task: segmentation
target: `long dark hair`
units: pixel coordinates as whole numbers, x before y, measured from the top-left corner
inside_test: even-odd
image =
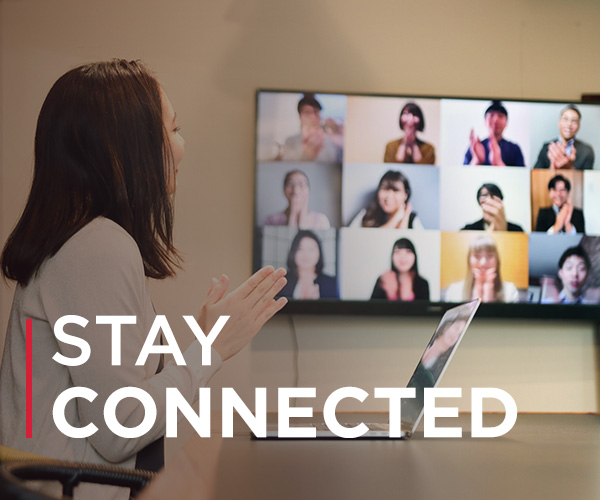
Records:
[[[402,183],[407,194],[406,203],[410,199],[411,191],[410,185],[408,179],[399,171],[389,170],[382,176],[375,194],[375,199],[367,209],[362,221],[362,227],[379,227],[386,223],[389,217],[387,213],[384,212],[379,203],[378,196],[380,190],[387,189],[398,190],[397,185],[398,183]]]
[[[125,229],[137,243],[142,257],[146,276],[159,279],[173,275],[181,260],[172,242],[173,205],[167,189],[172,156],[162,119],[160,84],[141,61],[115,60],[84,65],[69,71],[54,84],[44,102],[38,117],[35,140],[34,174],[30,193],[24,212],[8,239],[2,254],[2,272],[5,277],[26,285],[47,258],[53,256],[70,237],[95,218],[100,216],[110,219]]]
[[[317,276],[321,274],[324,266],[322,247],[320,240],[315,233],[309,230],[300,230],[293,239],[288,256],[287,265],[289,276],[297,277],[297,267],[295,261],[295,257],[299,247],[300,243],[303,238],[311,238],[317,243],[319,251],[319,259],[316,265],[315,272]]]
[[[410,270],[409,270],[413,277],[418,276],[418,267],[416,250],[413,244],[409,239],[405,238],[401,238],[396,241],[393,246],[391,261],[391,268],[398,276],[400,272],[395,266],[393,260],[393,254],[396,249],[407,249],[411,251],[415,257],[414,263]]]

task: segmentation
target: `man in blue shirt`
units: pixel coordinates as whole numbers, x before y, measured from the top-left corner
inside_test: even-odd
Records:
[[[465,155],[464,162],[465,165],[521,166],[524,166],[524,159],[520,148],[517,144],[506,140],[502,137],[504,129],[506,128],[508,115],[506,109],[500,101],[492,101],[492,103],[487,109],[485,113],[485,124],[489,134],[489,137],[481,141],[476,135],[472,128],[470,138],[470,146]]]

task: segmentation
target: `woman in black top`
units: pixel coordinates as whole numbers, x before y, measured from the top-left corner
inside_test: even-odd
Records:
[[[394,243],[391,259],[391,269],[382,274],[378,279],[373,290],[371,299],[379,299],[409,301],[418,300],[429,300],[429,286],[427,281],[419,275],[417,259],[415,248],[412,242],[406,238],[401,238]]]

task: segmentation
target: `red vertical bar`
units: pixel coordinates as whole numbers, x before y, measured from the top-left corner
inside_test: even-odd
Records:
[[[26,319],[26,438],[32,438],[32,319]]]

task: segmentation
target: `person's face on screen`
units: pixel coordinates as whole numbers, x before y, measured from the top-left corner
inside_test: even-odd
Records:
[[[400,272],[407,272],[411,270],[414,265],[415,261],[415,255],[410,249],[406,248],[394,248],[392,256],[392,260],[395,268]]]
[[[568,141],[574,138],[578,131],[580,126],[580,119],[578,114],[575,110],[571,109],[566,109],[562,114],[560,118],[558,123],[561,136],[564,141]]]
[[[300,241],[295,257],[295,264],[299,270],[310,271],[314,271],[320,258],[319,247],[316,241],[310,237],[303,237]]]
[[[301,107],[299,115],[301,124],[302,127],[315,128],[320,127],[321,123],[321,118],[319,109],[309,105],[305,105]]]
[[[176,114],[171,103],[168,98],[165,92],[161,89],[161,101],[163,125],[169,142],[172,156],[172,160],[169,166],[170,171],[167,174],[167,191],[170,195],[175,193],[177,185],[176,180],[176,176],[178,172],[178,166],[184,154],[184,141],[179,132],[179,128],[176,122]]]
[[[407,108],[403,112],[401,116],[401,122],[402,126],[401,129],[406,130],[407,128],[417,130],[419,126],[420,122],[420,118],[414,114]]]
[[[446,327],[444,332],[438,337],[439,340],[446,349],[448,349],[454,346],[458,340],[462,331],[464,330],[466,323],[464,320],[458,319],[453,322],[453,323]]]
[[[485,188],[481,188],[480,192],[478,196],[478,201],[479,205],[480,205],[487,200],[492,196],[487,189],[487,188],[483,187]]]
[[[472,270],[478,270],[481,272],[485,272],[490,269],[496,269],[498,264],[496,253],[490,250],[482,249],[471,252],[469,259],[469,263]]]
[[[564,291],[573,296],[580,296],[585,283],[587,278],[588,270],[584,259],[577,255],[570,255],[564,262],[562,267],[559,271],[558,274],[563,286]]]
[[[551,200],[553,204],[560,208],[568,200],[569,196],[569,192],[566,188],[564,181],[557,181],[554,187],[549,190],[549,195]]]
[[[486,127],[490,136],[494,136],[499,141],[502,137],[503,132],[507,124],[507,116],[503,113],[496,111],[489,111],[485,116],[485,121]]]
[[[309,194],[309,188],[308,181],[304,175],[300,172],[296,172],[290,175],[289,175],[285,183],[284,190],[284,194],[290,204],[290,205],[294,202],[305,204],[308,200]]]
[[[407,197],[408,197],[406,191],[402,182],[395,182],[382,186],[378,191],[378,201],[379,205],[384,212],[391,215],[395,213],[399,210],[405,208]]]

